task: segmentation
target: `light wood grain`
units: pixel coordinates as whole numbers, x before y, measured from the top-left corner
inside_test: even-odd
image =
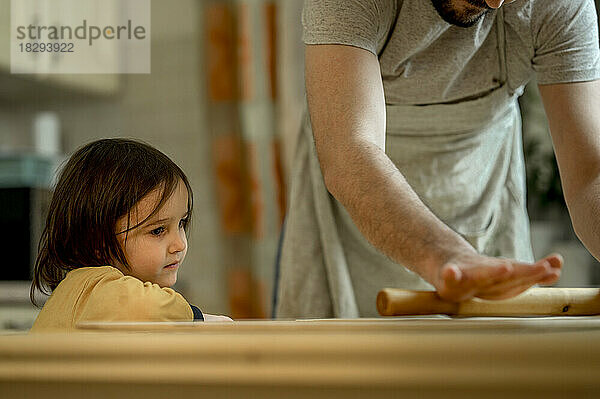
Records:
[[[65,334],[36,334],[0,337],[0,397],[100,398],[109,396],[139,398],[177,397],[244,398],[251,397],[370,398],[411,397],[428,398],[501,397],[522,398],[593,397],[600,389],[600,317],[579,318],[571,317],[550,319],[412,319],[281,322],[243,322],[212,324],[161,324],[162,331],[152,331],[152,326],[142,323],[104,325],[114,331],[93,331]],[[136,324],[139,331],[130,330]]]

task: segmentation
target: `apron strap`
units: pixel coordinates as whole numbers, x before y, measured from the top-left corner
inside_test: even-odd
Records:
[[[497,45],[499,59],[500,69],[500,82],[502,85],[507,84],[506,52],[505,26],[504,21],[504,10],[501,6],[497,11],[496,23],[497,27],[497,33],[498,47]]]

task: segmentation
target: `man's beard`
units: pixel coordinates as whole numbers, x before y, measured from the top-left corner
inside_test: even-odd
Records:
[[[455,0],[431,0],[436,10],[442,19],[449,23],[457,26],[466,28],[472,26],[491,10],[491,9],[484,0],[464,0],[466,7],[455,7]]]

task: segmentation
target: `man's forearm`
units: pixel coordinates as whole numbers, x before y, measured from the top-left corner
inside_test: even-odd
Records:
[[[437,218],[421,201],[392,162],[378,146],[368,142],[362,142],[349,145],[333,159],[329,157],[326,162],[321,162],[328,189],[346,209],[361,232],[372,244],[395,261],[404,265],[431,282],[436,278],[440,267],[458,253],[474,253],[475,251],[466,241]]]

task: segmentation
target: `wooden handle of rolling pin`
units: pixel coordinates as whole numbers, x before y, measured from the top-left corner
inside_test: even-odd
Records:
[[[532,288],[517,296],[506,300],[484,300],[476,298],[458,303],[448,302],[441,299],[435,291],[418,291],[390,288],[385,288],[377,294],[377,310],[383,316],[423,315],[438,314],[465,316],[561,316],[584,315],[595,315],[600,314],[600,288]]]

